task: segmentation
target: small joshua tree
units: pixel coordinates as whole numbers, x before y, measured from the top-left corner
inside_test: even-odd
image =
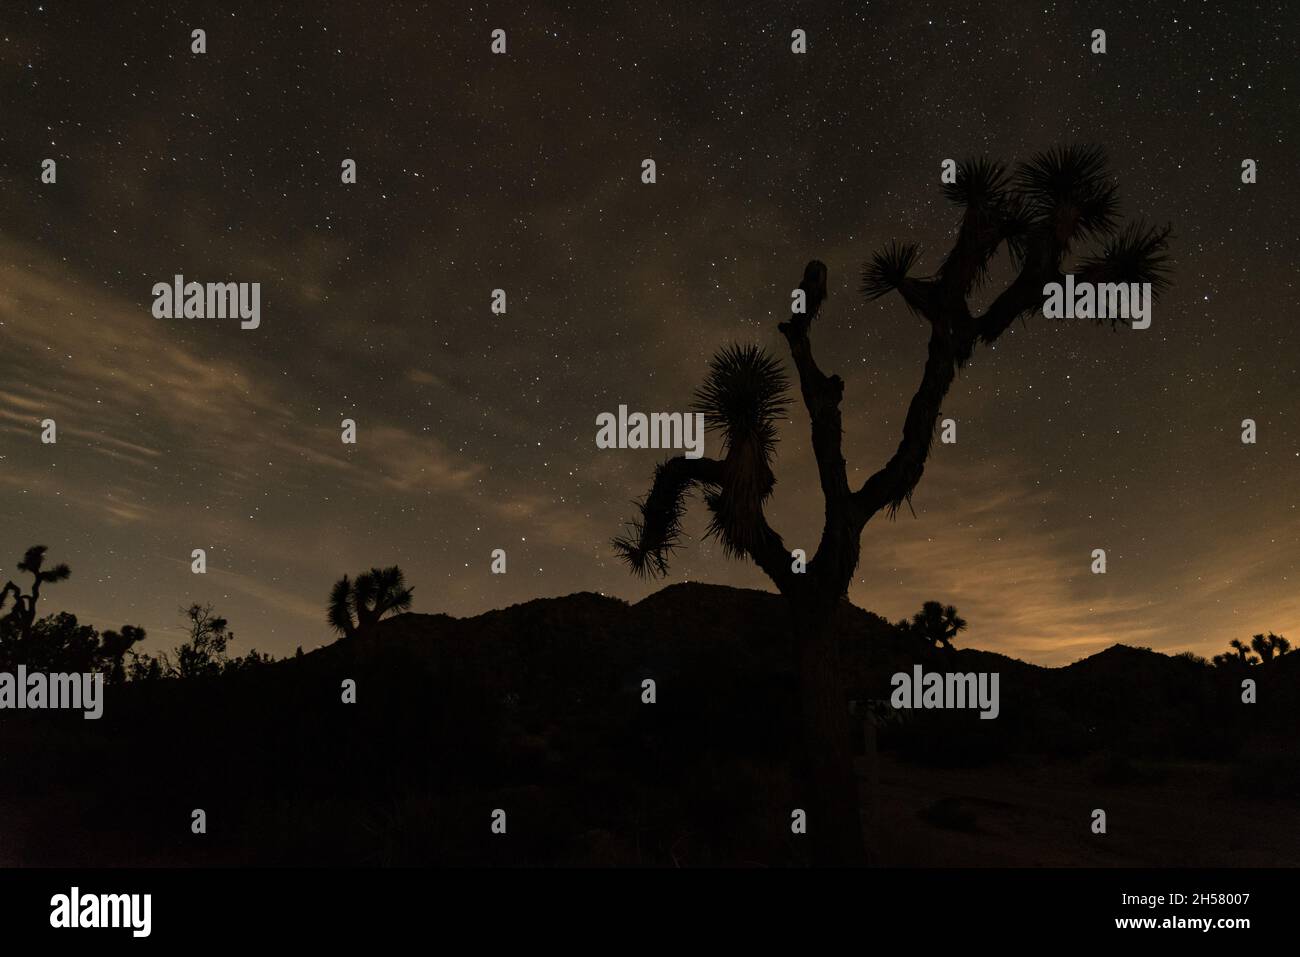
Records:
[[[372,633],[379,620],[386,614],[410,610],[413,590],[405,585],[404,574],[397,565],[385,568],[373,568],[351,580],[346,575],[336,582],[331,591],[328,609],[328,623],[344,638],[364,637]]]
[[[30,640],[36,617],[36,608],[43,584],[64,581],[70,577],[70,568],[65,562],[48,569],[43,566],[48,546],[38,545],[28,548],[23,558],[17,565],[18,570],[33,575],[30,593],[26,594],[12,581],[8,581],[0,591],[0,610],[2,610],[8,596],[13,593],[15,605],[10,614],[16,623],[19,635],[23,641]]]
[[[808,416],[826,514],[817,551],[801,574],[792,565],[790,552],[763,512],[774,487],[775,424],[786,407],[786,378],[779,361],[757,347],[731,347],[715,355],[695,406],[722,437],[720,458],[672,458],[659,465],[638,517],[613,545],[633,572],[654,577],[666,574],[671,553],[679,547],[686,495],[698,488],[712,516],[709,528],[729,555],[749,558],[770,577],[792,610],[792,640],[800,674],[805,789],[799,798],[809,809],[809,835],[817,862],[854,864],[865,860],[852,755],[851,726],[831,622],[858,566],[861,535],[869,519],[882,512],[892,516],[911,497],[925,466],[943,399],[978,344],[992,344],[1016,319],[1041,311],[1045,284],[1064,281],[1066,264],[1081,241],[1101,239],[1101,249],[1073,264],[1077,281],[1093,283],[1149,283],[1156,296],[1164,287],[1169,229],[1136,224],[1118,229],[1116,188],[1099,148],[1071,147],[1038,154],[1011,174],[1003,164],[981,159],[963,162],[944,193],[962,212],[953,247],[932,276],[914,275],[920,256],[916,244],[888,243],[864,267],[862,291],[871,301],[893,292],[929,326],[929,345],[919,387],[910,402],[897,452],[859,487],[851,489],[841,448],[843,379],[824,374],[812,355],[811,327],[827,294],[827,269],[819,260],[808,263],[799,287],[806,308],[778,325],[788,344]],[[1001,247],[1009,253],[1017,275],[981,314],[973,311],[969,297],[987,278],[989,264]]]
[[[100,644],[97,654],[100,669],[106,673],[108,683],[119,684],[126,681],[128,672],[126,657],[134,647],[145,639],[146,633],[143,628],[127,624],[119,630],[106,630],[100,636]]]
[[[1229,642],[1230,647],[1237,653],[1238,659],[1241,663],[1248,664],[1255,664],[1258,660],[1251,653],[1251,647],[1239,639],[1234,639]]]
[[[1290,642],[1283,637],[1270,632],[1266,634],[1257,634],[1252,637],[1251,648],[1259,655],[1261,662],[1269,662],[1275,657],[1283,656],[1290,651]]]
[[[915,613],[910,623],[910,630],[932,644],[946,650],[952,648],[952,639],[961,631],[967,627],[967,621],[958,615],[955,606],[950,604],[945,606],[936,601],[926,601],[919,612]]]

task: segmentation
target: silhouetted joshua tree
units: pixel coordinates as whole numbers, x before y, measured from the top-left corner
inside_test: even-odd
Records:
[[[927,601],[922,605],[922,610],[914,614],[910,625],[912,632],[929,642],[946,650],[951,649],[952,638],[967,627],[967,621],[958,615],[954,605],[943,606],[938,601]]]
[[[0,666],[8,667],[21,663],[34,670],[44,669],[56,671],[103,671],[110,682],[125,680],[124,657],[132,646],[146,637],[143,628],[125,624],[120,631],[97,632],[92,626],[79,623],[75,615],[64,612],[37,618],[37,608],[43,584],[62,581],[71,576],[67,563],[45,568],[46,546],[38,545],[28,549],[16,568],[33,576],[30,594],[24,594],[18,585],[9,580],[0,590],[0,612],[4,608],[10,595],[14,595],[14,607],[0,622]]]
[[[1258,660],[1251,653],[1251,648],[1244,642],[1239,639],[1234,639],[1229,642],[1230,647],[1236,652],[1240,661],[1245,664],[1255,664]]]
[[[722,433],[721,458],[672,458],[659,465],[639,517],[613,545],[633,571],[644,575],[665,575],[670,554],[679,546],[686,494],[698,487],[713,517],[709,527],[729,555],[749,557],[770,577],[790,604],[800,679],[806,789],[800,791],[816,861],[853,864],[864,860],[849,714],[830,622],[858,567],[861,534],[869,519],[883,511],[892,516],[909,500],[922,474],[943,401],[958,370],[965,366],[978,343],[991,344],[1017,319],[1042,310],[1045,283],[1064,282],[1063,266],[1082,240],[1101,239],[1101,249],[1074,264],[1078,282],[1150,282],[1156,295],[1164,288],[1169,229],[1136,224],[1117,230],[1117,191],[1099,148],[1071,147],[1038,154],[1010,175],[1003,164],[981,159],[962,163],[944,195],[963,211],[952,248],[932,276],[913,275],[920,255],[917,245],[891,242],[865,265],[861,291],[872,301],[894,291],[930,328],[928,352],[919,387],[910,402],[897,452],[858,488],[851,489],[841,448],[843,379],[823,373],[813,356],[810,331],[827,293],[827,268],[819,260],[808,263],[801,284],[807,307],[780,324],[797,371],[825,503],[825,518],[817,550],[802,574],[793,570],[790,552],[763,512],[776,480],[771,468],[777,439],[774,425],[784,411],[786,381],[779,361],[755,347],[733,347],[716,354],[695,402],[710,427]],[[990,261],[1005,245],[1017,274],[981,314],[973,311],[968,299],[987,277]]]
[[[127,624],[123,626],[120,631],[106,630],[100,634],[97,652],[98,668],[105,672],[107,681],[112,684],[119,684],[126,681],[128,672],[125,660],[127,653],[132,651],[133,647],[145,639],[146,633],[143,628]]]
[[[70,568],[65,562],[48,569],[43,568],[48,546],[37,545],[28,548],[23,558],[17,565],[18,570],[33,575],[33,581],[30,593],[26,594],[10,579],[0,591],[0,610],[2,610],[8,595],[13,593],[15,605],[10,614],[17,624],[19,636],[25,641],[30,640],[36,617],[36,607],[39,600],[42,584],[66,580],[70,575]]]
[[[1252,638],[1250,647],[1258,654],[1261,661],[1266,662],[1286,654],[1290,651],[1290,642],[1283,637],[1270,632],[1266,635],[1262,634],[1256,634]]]
[[[353,582],[345,575],[332,587],[328,609],[328,621],[332,628],[345,638],[363,637],[369,635],[382,617],[391,612],[402,612],[411,609],[413,588],[406,586],[403,573],[397,565],[386,568],[374,568],[359,574]]]

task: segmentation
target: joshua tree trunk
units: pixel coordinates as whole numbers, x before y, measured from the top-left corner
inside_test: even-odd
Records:
[[[818,864],[858,865],[866,862],[860,815],[861,804],[853,756],[851,722],[834,628],[835,613],[858,563],[862,525],[857,522],[841,449],[842,429],[840,407],[844,384],[838,376],[824,376],[813,358],[808,331],[826,296],[827,267],[817,261],[809,263],[800,286],[806,297],[806,311],[780,324],[797,368],[801,394],[811,420],[812,443],[827,511],[819,548],[803,574],[775,580],[786,596],[794,619],[804,748],[802,785],[808,790],[808,832]]]
[[[804,613],[794,609],[803,751],[801,775],[794,794],[808,813],[807,828],[815,862],[825,865],[854,866],[866,863],[861,824],[861,802],[852,747],[852,727],[834,632],[823,609]]]

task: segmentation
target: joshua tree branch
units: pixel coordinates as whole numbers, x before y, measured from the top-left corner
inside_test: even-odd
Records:
[[[844,384],[839,375],[826,376],[819,368],[813,356],[809,333],[812,322],[826,296],[826,267],[822,262],[814,260],[808,264],[800,287],[806,294],[806,313],[794,315],[778,327],[787,340],[798,374],[802,396],[811,419],[812,442],[824,495],[829,507],[844,500],[849,492],[845,462],[842,452],[842,421],[840,407]]]
[[[864,524],[872,515],[886,507],[893,513],[911,494],[921,476],[932,442],[935,427],[943,401],[954,378],[959,358],[970,351],[956,343],[941,323],[935,323],[932,328],[927,357],[921,382],[909,405],[903,428],[903,437],[896,451],[885,466],[869,477],[854,496],[860,524]]]
[[[1041,309],[1045,284],[1066,281],[1060,265],[1069,249],[1069,240],[1081,227],[1081,216],[1061,211],[1056,217],[1056,230],[1039,229],[1022,239],[1024,264],[1014,280],[999,294],[981,317],[971,317],[964,293],[982,268],[980,257],[988,257],[997,244],[991,231],[969,224],[970,210],[956,244],[947,261],[937,292],[933,286],[927,295],[905,285],[913,280],[904,280],[896,286],[910,306],[930,320],[933,329],[922,381],[908,408],[902,442],[887,465],[869,478],[855,497],[862,524],[885,506],[893,513],[911,494],[923,472],[942,403],[958,369],[970,358],[975,342],[993,343],[1017,318]],[[1080,261],[1077,274],[1080,283],[1150,282],[1156,295],[1166,286],[1166,252],[1171,229],[1151,227],[1138,221],[1107,241],[1099,253]],[[1002,226],[1004,237],[1010,227]]]
[[[1095,284],[1114,283],[1151,283],[1153,296],[1158,296],[1168,286],[1167,269],[1167,253],[1171,230],[1170,226],[1154,227],[1137,220],[1107,241],[1099,252],[1080,261],[1075,269],[1076,281]],[[1061,267],[1067,249],[1053,237],[1043,237],[1014,280],[975,321],[980,341],[991,344],[1018,318],[1039,310],[1043,302],[1043,288],[1050,283],[1065,283],[1065,275]]]
[[[955,241],[938,274],[946,299],[964,298],[985,281],[989,263],[1002,243],[1020,237],[1027,223],[1025,205],[1010,189],[1012,182],[1005,164],[983,158],[965,160],[959,164],[954,182],[943,185],[943,191],[947,199],[964,211]]]
[[[952,249],[945,260],[939,274],[939,281],[945,297],[963,299],[983,283],[989,262],[1007,235],[997,212],[968,206]]]
[[[961,229],[937,281],[904,280],[896,286],[908,305],[931,323],[931,335],[922,380],[908,407],[901,443],[887,464],[867,479],[854,496],[859,527],[884,507],[893,514],[909,497],[922,476],[942,404],[959,368],[970,358],[977,339],[991,344],[1017,317],[1040,306],[1045,276],[1058,276],[1063,246],[1044,231],[1026,245],[1025,262],[1016,279],[998,296],[982,317],[972,316],[965,296],[981,277],[988,259],[1013,228],[1009,215],[995,220],[995,214],[968,207]]]
[[[797,587],[797,576],[792,572],[790,552],[786,547],[781,536],[769,525],[765,517],[760,514],[757,519],[759,530],[757,540],[747,547],[747,552],[756,565],[766,573],[783,595],[791,595]]]
[[[666,574],[670,554],[678,548],[681,534],[680,521],[685,509],[685,496],[697,485],[716,497],[726,496],[727,463],[705,457],[694,459],[678,456],[662,462],[657,468],[651,490],[639,504],[640,518],[629,523],[627,533],[613,541],[614,548],[633,572],[646,577],[659,577]],[[769,525],[760,507],[749,516],[744,543],[735,545],[769,576],[784,594],[795,585],[789,554],[780,535]]]
[[[1048,269],[1026,264],[1014,280],[997,296],[984,313],[975,320],[980,340],[986,344],[992,343],[1018,318],[1041,308],[1043,300],[1042,288],[1045,284],[1063,279],[1058,267]]]
[[[669,556],[678,547],[681,533],[680,521],[685,509],[685,497],[695,486],[718,487],[723,480],[723,465],[715,459],[703,457],[695,459],[678,456],[661,463],[656,469],[651,489],[638,505],[640,517],[629,523],[627,533],[613,540],[614,549],[635,574],[647,577],[658,577],[666,574]]]

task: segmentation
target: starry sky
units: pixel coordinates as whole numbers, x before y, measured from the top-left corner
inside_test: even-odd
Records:
[[[415,611],[466,614],[586,589],[636,600],[659,586],[631,579],[609,548],[662,453],[595,448],[599,412],[684,410],[712,352],[732,342],[755,342],[788,356],[777,328],[809,258],[828,263],[831,293],[812,335],[822,369],[845,377],[844,450],[855,487],[889,457],[922,367],[928,330],[895,296],[868,303],[856,292],[862,262],[890,238],[922,243],[921,271],[936,269],[959,216],[939,192],[941,160],[985,154],[1013,163],[1059,143],[1096,143],[1108,149],[1125,216],[1173,223],[1174,283],[1143,332],[1032,317],[974,356],[943,408],[958,424],[958,444],[937,446],[909,511],[868,524],[853,601],[895,620],[932,598],[954,603],[972,625],[959,641],[1047,664],[1064,664],[1117,642],[1209,654],[1263,629],[1300,637],[1300,424],[1297,420],[1300,206],[1296,177],[1299,9],[1287,4],[981,3],[901,2],[725,5],[467,4],[125,4],[5,3],[0,24],[0,581],[30,544],[44,543],[74,574],[46,591],[42,611],[68,610],[101,628],[143,624],[155,652],[181,639],[180,605],[208,600],[230,619],[236,650],[284,654],[326,643],[325,598],[338,575],[397,562],[415,588]],[[815,549],[823,510],[802,406],[782,426],[771,521],[791,548]],[[155,320],[151,287],[179,273],[191,280],[261,282],[261,328],[243,332],[235,320]],[[668,578],[770,588],[761,572],[697,538],[678,558]],[[40,443],[40,420],[57,420],[58,445]],[[207,576],[190,573],[191,549],[207,550]],[[1011,273],[1001,258],[979,307]],[[1108,574],[1090,574],[1091,551],[1106,548]],[[492,549],[507,550],[508,574],[490,574]],[[1241,444],[1241,419],[1257,420],[1258,444]],[[807,30],[808,54],[790,53],[792,29]],[[1242,159],[1257,160],[1258,183],[1241,184]],[[340,442],[342,419],[356,419],[357,445]],[[507,55],[489,52],[494,28],[507,31]],[[357,184],[339,182],[344,158],[357,160]],[[492,289],[507,291],[507,314],[490,312]],[[207,30],[207,53],[190,53],[194,28]],[[57,183],[39,181],[45,157],[57,160]],[[1096,28],[1107,30],[1107,54],[1089,52]],[[697,502],[686,528],[698,537],[706,518]],[[641,183],[642,159],[656,160],[657,183]]]

